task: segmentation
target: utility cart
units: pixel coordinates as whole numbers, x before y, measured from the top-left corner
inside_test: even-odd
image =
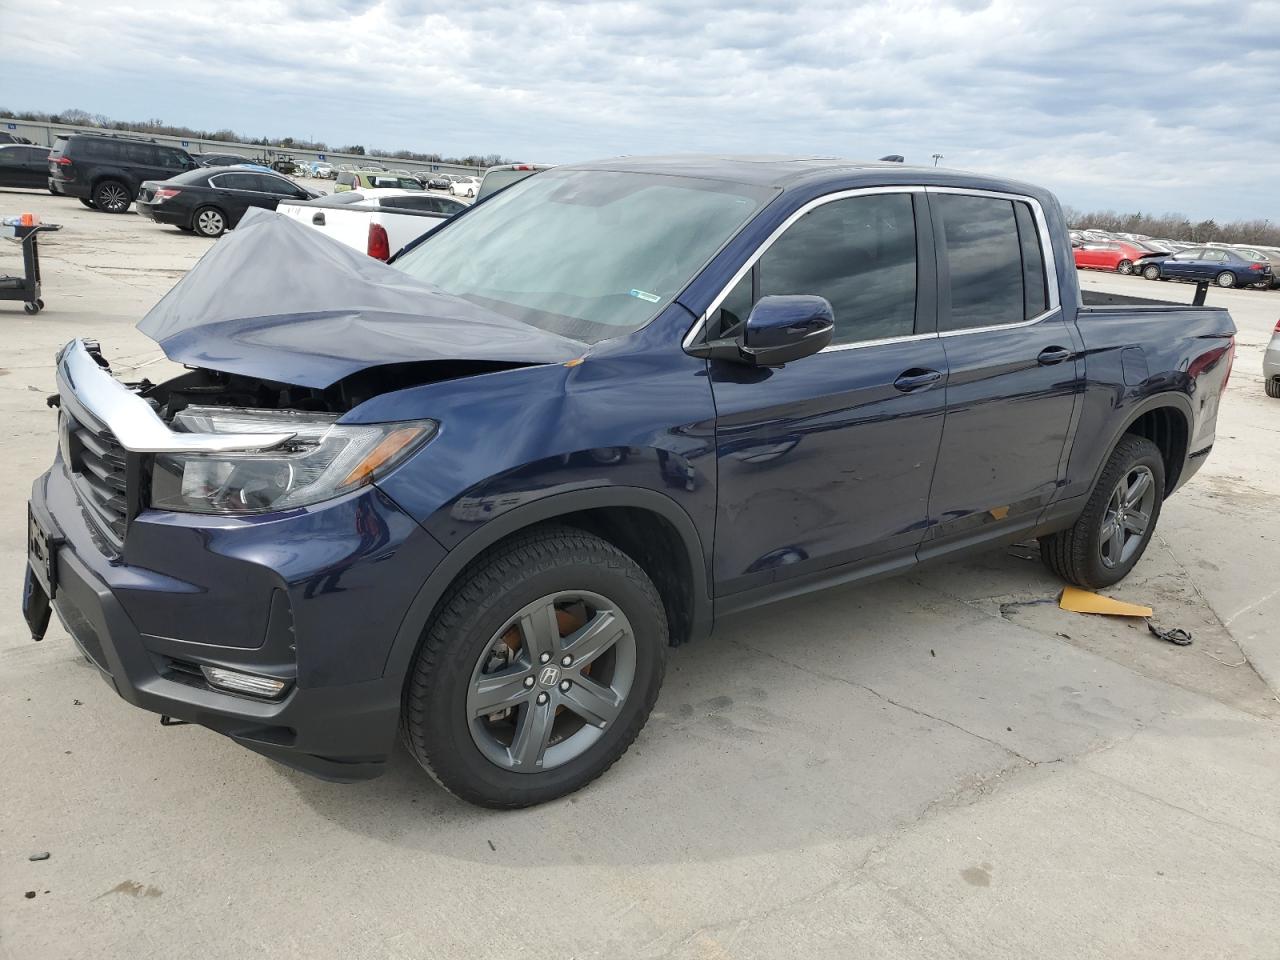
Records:
[[[23,274],[18,276],[0,274],[0,301],[23,301],[26,313],[37,314],[45,306],[41,296],[41,285],[39,261],[38,238],[40,233],[60,230],[62,225],[41,223],[29,216],[6,218],[0,222],[0,236],[22,244]]]

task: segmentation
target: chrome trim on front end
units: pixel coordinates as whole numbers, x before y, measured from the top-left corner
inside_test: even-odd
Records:
[[[76,404],[111,432],[122,448],[133,453],[220,453],[267,451],[293,438],[294,433],[252,434],[205,434],[177,432],[170,429],[143,398],[116,379],[93,358],[82,340],[77,338],[69,342],[58,355],[57,378],[59,392],[72,395]]]

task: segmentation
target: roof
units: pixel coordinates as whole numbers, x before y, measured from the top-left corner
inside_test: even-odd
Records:
[[[900,184],[979,187],[1037,196],[1047,194],[1043,189],[997,177],[929,166],[915,166],[889,161],[859,161],[833,157],[808,156],[722,155],[705,154],[638,157],[627,156],[568,165],[559,169],[603,170],[652,173],[718,180],[780,189],[836,183],[847,186],[862,180],[868,185]]]

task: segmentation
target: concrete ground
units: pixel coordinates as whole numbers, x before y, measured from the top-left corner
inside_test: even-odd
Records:
[[[1260,354],[1280,312],[1280,294],[1211,291],[1237,318],[1239,348],[1212,458],[1191,484],[1167,503],[1156,542],[1115,596],[1151,603],[1161,624],[1190,628],[1196,643],[1182,649],[1154,640],[1140,624],[1061,612],[1052,602],[1061,586],[1039,564],[1033,543],[891,581],[789,602],[723,625],[709,641],[675,651],[655,714],[634,748],[599,782],[571,798],[520,813],[487,813],[446,796],[403,754],[386,777],[363,785],[333,785],[295,774],[198,727],[167,728],[117,698],[56,625],[42,644],[32,644],[18,610],[26,491],[54,454],[52,351],[74,335],[99,337],[117,369],[156,377],[165,362],[132,325],[211,243],[131,216],[111,217],[41,193],[0,192],[0,211],[33,210],[67,228],[44,244],[47,311],[34,318],[0,303],[0,426],[4,455],[0,574],[11,602],[0,614],[0,957],[15,958],[461,957],[650,958],[1270,958],[1280,957],[1280,584],[1280,404],[1262,394]],[[1193,288],[1089,273],[1088,286],[1189,301]],[[13,267],[16,247],[1,245],[0,270]]]

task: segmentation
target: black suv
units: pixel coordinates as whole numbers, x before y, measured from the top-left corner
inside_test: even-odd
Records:
[[[112,135],[73,134],[65,138],[58,138],[49,156],[49,188],[52,193],[79,198],[86,206],[112,213],[125,213],[136,197],[141,183],[146,180],[163,180],[183,171],[197,168],[197,164],[185,150],[137,138]]]

